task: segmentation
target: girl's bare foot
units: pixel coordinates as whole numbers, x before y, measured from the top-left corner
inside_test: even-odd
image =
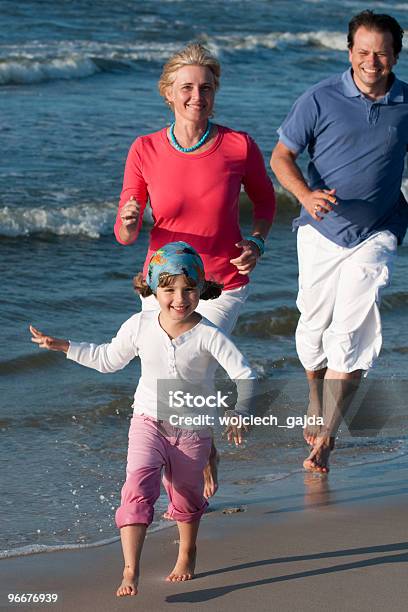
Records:
[[[196,547],[193,551],[185,552],[179,551],[178,558],[175,566],[171,573],[166,577],[166,581],[175,582],[190,580],[194,578],[195,565],[196,561]]]
[[[203,472],[204,476],[204,487],[203,496],[207,499],[213,496],[216,492],[218,488],[218,464],[220,460],[219,454],[214,446],[214,453],[212,448],[209,461]]]
[[[137,595],[138,591],[137,587],[138,585],[138,576],[135,571],[125,567],[123,573],[123,577],[121,585],[118,588],[116,594],[118,597],[131,596]]]

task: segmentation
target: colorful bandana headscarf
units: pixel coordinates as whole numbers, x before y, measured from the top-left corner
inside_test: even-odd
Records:
[[[190,278],[196,282],[197,287],[200,291],[203,287],[205,278],[204,267],[202,260],[200,256],[195,249],[185,242],[179,241],[166,244],[152,255],[148,268],[146,282],[155,294],[159,285],[160,275],[163,273],[171,275],[178,275],[182,274]]]

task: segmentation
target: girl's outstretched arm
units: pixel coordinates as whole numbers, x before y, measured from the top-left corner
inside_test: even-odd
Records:
[[[46,335],[30,325],[29,328],[32,335],[31,341],[38,344],[39,348],[44,348],[49,350],[60,351],[67,353],[69,348],[69,342],[64,339],[60,339],[50,336]]]

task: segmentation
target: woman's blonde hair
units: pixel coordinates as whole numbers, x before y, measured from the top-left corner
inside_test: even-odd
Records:
[[[199,43],[191,43],[170,57],[164,66],[158,85],[159,93],[167,102],[166,93],[169,87],[171,87],[175,80],[177,71],[182,67],[188,65],[194,65],[207,67],[213,74],[215,90],[219,89],[219,82],[221,71],[220,62],[212,55],[208,49]]]

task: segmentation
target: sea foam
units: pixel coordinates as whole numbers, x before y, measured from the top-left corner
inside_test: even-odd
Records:
[[[322,31],[315,31],[294,33],[288,32],[273,32],[261,34],[253,34],[245,36],[220,36],[213,38],[221,50],[254,50],[259,47],[274,49],[275,48],[282,48],[290,46],[317,46],[338,51],[345,51],[347,47],[345,34],[341,32],[329,31],[320,30]]]
[[[0,85],[23,84],[30,84],[59,79],[68,79],[88,77],[100,71],[100,68],[89,58],[78,56],[73,56],[65,58],[57,58],[41,61],[25,58],[4,61],[0,63]]]
[[[91,204],[82,204],[70,207],[62,207],[46,209],[41,207],[35,208],[13,208],[6,206],[0,209],[0,236],[13,237],[34,235],[41,233],[48,233],[60,236],[65,235],[70,236],[81,235],[96,239],[103,235],[108,235],[112,232],[117,206],[116,204],[107,203],[99,205]]]
[[[89,77],[102,72],[115,72],[126,69],[130,70],[135,69],[138,62],[163,62],[181,46],[174,42],[162,42],[148,41],[125,45],[84,40],[82,41],[59,41],[57,45],[51,42],[48,44],[31,42],[20,46],[11,45],[2,50],[0,61],[0,85],[26,85],[61,79],[76,79]],[[342,32],[319,30],[298,33],[282,32],[257,33],[239,36],[232,34],[210,36],[203,34],[202,39],[212,52],[219,56],[224,52],[245,51],[251,52],[259,48],[277,49],[293,46],[315,46],[338,51],[346,51],[346,37]]]

